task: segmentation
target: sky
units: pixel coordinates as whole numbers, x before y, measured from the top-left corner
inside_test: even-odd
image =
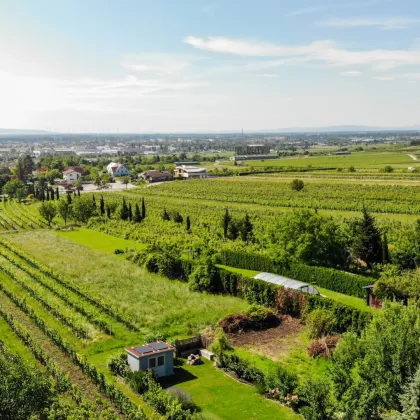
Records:
[[[420,2],[416,0],[281,0],[62,0],[0,0],[0,128],[37,129],[66,132],[169,132],[246,131],[300,127],[320,127],[340,125],[366,125],[380,127],[407,127],[420,124]]]

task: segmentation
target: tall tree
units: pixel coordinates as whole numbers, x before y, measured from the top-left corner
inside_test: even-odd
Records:
[[[142,218],[140,210],[138,203],[136,203],[135,206],[135,208],[133,220],[136,224],[137,223],[141,222]]]
[[[55,192],[56,194],[56,198],[58,201],[60,196],[59,193],[59,189],[57,185]]]
[[[186,229],[189,234],[191,231],[191,223],[190,218],[188,215],[186,218]]]
[[[389,255],[388,242],[386,232],[383,236],[382,243],[382,262],[385,264],[389,263],[390,259],[389,260]]]
[[[170,220],[170,216],[165,207],[162,214],[162,219],[166,221],[169,221]]]
[[[59,215],[64,221],[65,225],[67,224],[67,220],[71,218],[72,212],[72,205],[67,202],[69,201],[63,200],[59,200],[57,203],[57,210]]]
[[[251,221],[250,220],[248,213],[247,212],[244,218],[244,219],[240,225],[239,229],[240,231],[241,238],[244,242],[248,243],[252,240],[253,234],[253,225]]]
[[[145,219],[146,217],[146,210],[145,201],[143,197],[142,200],[142,219]]]
[[[48,224],[48,226],[51,226],[51,222],[52,222],[57,213],[57,209],[55,205],[51,202],[43,202],[39,208],[39,212],[40,216],[46,220]]]
[[[55,197],[54,189],[52,187],[50,190],[50,196],[52,201],[54,201]]]
[[[104,201],[103,196],[101,196],[100,203],[100,213],[102,217],[105,213],[105,205]]]
[[[67,201],[69,205],[70,203],[71,205],[72,201],[71,193],[67,193]]]
[[[46,200],[49,201],[50,199],[49,188],[47,188],[46,191]]]
[[[121,205],[120,214],[120,219],[123,220],[127,220],[129,217],[129,212],[128,207],[126,203],[125,198],[123,198],[122,207]]]
[[[131,222],[133,218],[132,207],[130,202],[128,205],[128,218]]]
[[[73,201],[73,209],[74,219],[79,222],[84,223],[84,224],[88,222],[90,218],[94,216],[96,212],[96,208],[92,200],[85,197],[81,197],[78,199]]]
[[[109,220],[111,217],[111,210],[109,206],[106,206],[106,213]]]
[[[373,264],[378,263],[382,263],[382,254],[383,248],[380,230],[377,228],[375,218],[367,212],[365,206],[362,211],[362,218],[355,222],[353,228],[353,235],[351,247],[355,257],[365,262],[369,268],[372,268]]]
[[[180,224],[183,223],[183,219],[182,215],[178,212],[175,212],[173,219],[176,223]]]
[[[227,208],[226,207],[225,213],[223,217],[222,224],[223,224],[224,238],[226,238],[228,237],[228,233],[229,227],[231,221],[231,217]]]
[[[411,381],[404,387],[404,393],[401,395],[400,400],[402,407],[402,412],[395,415],[390,418],[390,420],[418,420],[420,417],[420,367],[419,367]]]

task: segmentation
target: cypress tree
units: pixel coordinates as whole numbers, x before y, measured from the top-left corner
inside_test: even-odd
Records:
[[[106,211],[108,219],[112,218],[111,217],[111,210],[109,206],[107,206],[106,209]]]
[[[133,218],[132,208],[131,203],[129,203],[128,208],[128,218],[131,222]]]
[[[223,217],[223,224],[224,238],[227,238],[228,235],[229,225],[231,221],[231,217],[229,213],[227,208],[226,207],[225,213]]]
[[[383,257],[383,249],[381,237],[381,234],[378,228],[377,229],[375,218],[367,212],[365,206],[362,211],[362,218],[356,221],[354,227],[352,246],[353,252],[355,256],[366,263],[369,268],[372,268],[374,263],[382,263]]]
[[[142,219],[145,219],[146,217],[146,208],[144,198],[142,198]]]
[[[389,261],[389,253],[387,237],[386,232],[383,236],[382,243],[382,259],[384,264],[387,264]]]
[[[133,220],[136,224],[137,223],[141,222],[142,218],[140,210],[138,203],[136,203],[135,206],[135,208]]]
[[[76,198],[76,190],[73,190],[73,193]]]
[[[56,192],[56,199],[59,200],[59,190],[57,185],[56,189],[55,194]]]
[[[69,205],[72,203],[71,193],[67,193],[67,201]]]
[[[170,220],[170,216],[165,207],[162,214],[162,219],[166,221],[169,221]]]
[[[188,215],[186,218],[186,229],[189,234],[191,230],[191,225],[190,218]]]
[[[129,216],[128,209],[125,199],[124,197],[123,200],[122,206],[120,212],[120,216],[121,220],[127,220]]]
[[[100,213],[102,217],[105,213],[105,205],[104,201],[103,196],[101,196],[100,203]]]
[[[54,189],[51,188],[50,190],[51,198],[52,202],[55,198]]]
[[[50,199],[49,190],[47,187],[46,194],[46,200],[49,201]]]
[[[95,209],[96,207],[96,201],[95,196],[93,193],[92,197],[94,205]]]
[[[243,221],[240,226],[240,230],[241,238],[244,242],[248,243],[252,238],[253,234],[253,225],[251,221],[250,220],[248,213],[247,212]]]

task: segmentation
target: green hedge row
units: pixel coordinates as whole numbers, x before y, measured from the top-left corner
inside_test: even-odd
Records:
[[[241,251],[222,250],[218,255],[218,260],[221,264],[229,266],[252,270],[268,272],[286,276],[296,280],[309,283],[341,293],[362,298],[366,296],[363,287],[375,282],[375,279],[345,272],[331,268],[318,267],[301,264],[292,264],[288,267],[284,267],[274,261],[268,256]]]
[[[316,285],[337,292],[357,297],[364,298],[365,296],[365,291],[363,287],[374,283],[375,279],[358,275],[348,273],[330,268],[311,266],[300,264],[292,264],[290,268],[281,274],[291,278]]]

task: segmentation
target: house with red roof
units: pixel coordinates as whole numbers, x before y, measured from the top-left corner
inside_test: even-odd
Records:
[[[84,172],[83,168],[77,167],[70,167],[64,171],[63,174],[63,179],[68,182],[71,183],[75,182],[78,179],[82,177]]]
[[[130,175],[130,171],[128,170],[124,164],[117,163],[113,162],[111,162],[107,167],[107,172],[114,177],[126,176]]]

